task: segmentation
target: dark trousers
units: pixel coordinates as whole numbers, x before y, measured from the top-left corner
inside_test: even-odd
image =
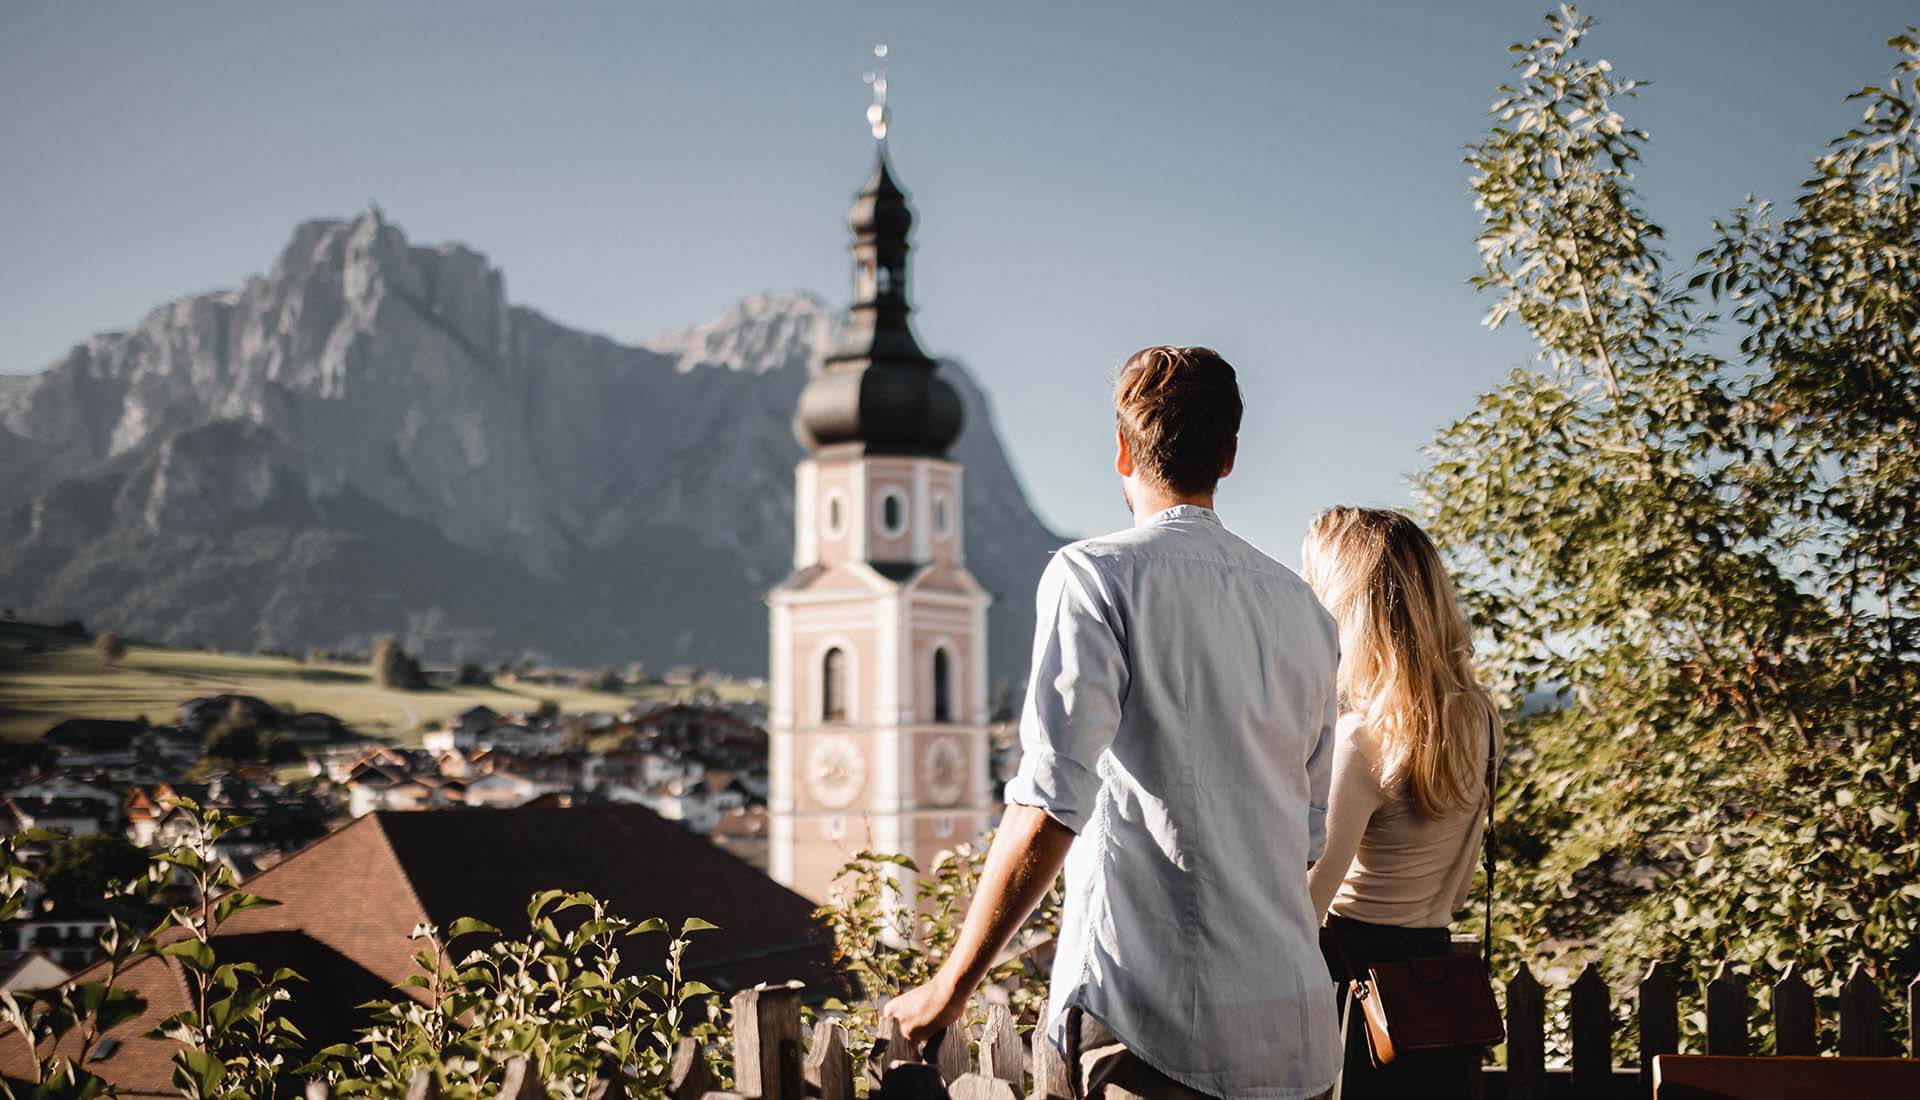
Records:
[[[1424,928],[1372,924],[1330,914],[1321,933],[1322,951],[1335,982],[1345,1047],[1344,1071],[1335,1095],[1338,1100],[1375,1100],[1379,1098],[1417,1097],[1438,1100],[1465,1100],[1471,1093],[1472,1074],[1479,1068],[1480,1050],[1404,1052],[1384,1068],[1371,1065],[1364,1023],[1349,991],[1352,975],[1378,963],[1444,955],[1452,951],[1450,930],[1444,927]]]
[[[1213,1100],[1217,1099],[1172,1079],[1127,1049],[1097,1017],[1073,1007],[1068,1013],[1066,1058],[1073,1100]],[[1331,1091],[1319,1095],[1312,1100],[1327,1100],[1335,1094]],[[1036,1042],[1047,1041],[1036,1033]]]

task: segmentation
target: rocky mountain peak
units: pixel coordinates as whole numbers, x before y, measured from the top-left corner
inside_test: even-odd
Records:
[[[644,342],[643,348],[674,358],[676,369],[682,372],[711,367],[753,373],[789,369],[815,370],[842,324],[842,313],[812,294],[789,292],[768,292],[744,298],[710,323],[678,329]]]
[[[800,389],[834,343],[841,313],[812,294],[764,293],[745,298],[714,319],[629,347],[508,303],[504,277],[482,253],[461,245],[417,246],[375,206],[352,217],[300,224],[269,269],[235,290],[180,299],[153,311],[132,331],[97,335],[43,371],[0,387],[0,604],[39,618],[77,617],[139,638],[243,647],[361,647],[388,633],[435,659],[536,656],[582,664],[638,659],[756,671],[766,661],[764,591],[791,567],[793,466],[802,455],[789,426]],[[1000,445],[983,395],[953,366],[970,425],[952,453],[967,465],[968,561],[999,598],[992,613],[996,668],[1024,664],[1032,585],[1057,539],[1032,513]]]

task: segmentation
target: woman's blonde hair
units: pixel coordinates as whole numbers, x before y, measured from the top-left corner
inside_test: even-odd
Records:
[[[1336,507],[1322,512],[1310,526],[1303,549],[1303,575],[1338,623],[1341,648],[1338,683],[1345,709],[1359,714],[1382,743],[1381,780],[1383,788],[1403,781],[1416,808],[1429,819],[1478,804],[1487,763],[1481,748],[1497,744],[1498,714],[1473,670],[1470,632],[1433,541],[1409,518],[1391,510]]]

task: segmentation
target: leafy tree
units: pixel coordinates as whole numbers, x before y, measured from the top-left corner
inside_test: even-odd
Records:
[[[109,630],[98,633],[93,640],[93,648],[105,664],[111,665],[116,664],[126,656],[127,646],[117,632]]]
[[[1692,280],[1669,275],[1660,230],[1639,206],[1632,174],[1649,139],[1620,113],[1638,86],[1578,54],[1591,23],[1569,8],[1548,18],[1548,34],[1515,46],[1517,78],[1500,88],[1491,132],[1470,151],[1489,327],[1519,321],[1541,354],[1440,435],[1418,486],[1425,519],[1456,565],[1491,670],[1511,701],[1537,688],[1557,691],[1561,704],[1514,729],[1498,840],[1518,874],[1502,879],[1501,933],[1522,947],[1578,943],[1618,981],[1657,957],[1688,959],[1696,979],[1723,958],[1740,966],[1801,964],[1829,995],[1857,957],[1883,982],[1920,968],[1920,754],[1911,727],[1920,677],[1914,631],[1920,546],[1913,521],[1920,326],[1920,134],[1916,134],[1916,34],[1892,39],[1900,61],[1886,86],[1864,89],[1865,121],[1832,144],[1790,214],[1750,201],[1720,225]],[[1724,362],[1707,349],[1717,324],[1743,329],[1741,363]],[[1721,317],[1695,296],[1701,291],[1731,309]]]
[[[265,735],[254,713],[239,700],[235,700],[224,715],[209,729],[203,744],[203,752],[207,757],[232,763],[254,762],[262,758],[265,741]]]
[[[45,864],[38,878],[48,895],[65,902],[92,901],[111,895],[111,885],[134,882],[146,872],[148,864],[148,854],[117,833],[101,833],[72,837],[63,837],[51,843]]]
[[[610,666],[604,666],[581,680],[580,686],[587,690],[604,693],[617,693],[623,690],[625,685],[617,672]]]
[[[1017,716],[1013,690],[1009,681],[1003,678],[996,683],[991,700],[989,722],[993,724],[1001,724],[1013,722]]]
[[[559,703],[552,699],[542,699],[538,704],[535,710],[535,717],[544,721],[548,721],[558,718],[561,712]]]
[[[393,690],[414,691],[424,689],[427,685],[417,660],[402,649],[393,638],[385,638],[378,643],[370,661],[374,680],[377,685]]]
[[[493,681],[487,671],[477,664],[470,662],[460,664],[456,677],[457,684],[468,686],[488,686]]]

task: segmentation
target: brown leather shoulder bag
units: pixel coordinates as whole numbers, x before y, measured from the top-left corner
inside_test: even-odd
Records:
[[[1497,745],[1490,729],[1486,788],[1487,816],[1483,855],[1487,886],[1486,922],[1481,955],[1446,955],[1379,963],[1366,968],[1364,976],[1348,965],[1354,977],[1353,994],[1364,1020],[1373,1065],[1386,1066],[1402,1053],[1491,1046],[1504,1041],[1505,1033],[1491,983],[1491,907],[1494,878],[1493,824]]]

